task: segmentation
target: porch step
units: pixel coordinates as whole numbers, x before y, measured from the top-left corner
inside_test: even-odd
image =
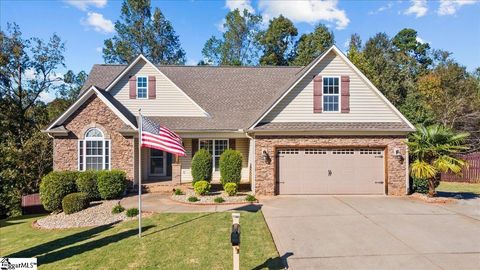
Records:
[[[173,185],[171,181],[166,181],[164,182],[154,182],[142,184],[142,193],[156,193],[167,194],[171,194],[175,188],[180,188],[183,186],[181,185]],[[138,191],[138,186],[134,186],[131,192],[137,193]]]

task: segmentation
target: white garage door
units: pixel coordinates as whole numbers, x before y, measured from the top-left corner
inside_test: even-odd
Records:
[[[326,148],[284,148],[277,151],[277,178],[280,194],[384,194],[385,190],[384,185],[385,178],[384,161],[384,149],[360,148],[340,148],[336,149]]]

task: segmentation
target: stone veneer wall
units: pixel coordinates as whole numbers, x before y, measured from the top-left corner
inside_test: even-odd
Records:
[[[387,161],[387,175],[386,180],[388,185],[387,190],[387,195],[405,195],[406,191],[406,160],[400,160],[394,157],[394,148],[400,149],[402,156],[406,158],[407,147],[406,146],[406,137],[400,136],[340,136],[338,137],[326,136],[256,136],[255,140],[256,162],[255,171],[256,175],[255,182],[256,195],[274,195],[278,193],[275,176],[276,163],[275,152],[277,147],[301,147],[306,145],[310,146],[329,147],[347,146],[352,147],[358,146],[367,147],[385,147],[385,153]],[[270,164],[266,163],[262,158],[262,153],[265,149],[271,158]]]
[[[53,166],[54,170],[78,170],[78,139],[83,139],[85,131],[89,128],[96,127],[103,131],[105,138],[111,140],[111,168],[125,171],[129,180],[133,182],[134,174],[134,141],[132,137],[125,137],[118,132],[125,124],[114,112],[110,110],[106,104],[102,102],[99,98],[93,95],[74,113],[64,122],[64,126],[70,131],[67,137],[55,137],[53,145]]]

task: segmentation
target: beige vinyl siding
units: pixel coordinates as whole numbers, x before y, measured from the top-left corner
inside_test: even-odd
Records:
[[[170,81],[166,76],[161,73],[154,67],[142,60],[140,60],[136,65],[132,67],[130,71],[125,74],[110,91],[113,96],[134,114],[138,116],[138,109],[142,108],[142,114],[148,116],[205,116],[205,113],[191,100]],[[156,99],[130,99],[129,94],[129,76],[156,76]]]
[[[186,153],[186,156],[182,157],[178,157],[181,164],[181,182],[190,182],[192,181],[191,170],[192,150],[192,139],[183,139],[183,142]]]
[[[291,92],[284,97],[261,122],[401,122],[401,118],[396,114],[368,84],[349,67],[336,53],[332,51],[308,74],[294,88]],[[313,113],[313,77],[318,74],[325,76],[339,76],[346,75],[350,76],[350,113]]]
[[[184,146],[186,151],[186,157],[180,157],[180,161],[182,169],[181,178],[181,182],[183,183],[192,181],[191,170],[192,151],[191,153],[192,145],[192,139],[183,139]],[[249,180],[248,158],[249,158],[249,138],[242,138],[240,139],[236,139],[236,149],[240,151],[242,155],[243,159],[242,166],[242,182],[248,182]],[[215,171],[212,176],[212,181],[217,184],[220,180],[220,171]]]

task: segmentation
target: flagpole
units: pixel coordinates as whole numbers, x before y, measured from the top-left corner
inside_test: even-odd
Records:
[[[139,212],[138,219],[138,226],[139,226],[138,230],[139,238],[141,238],[142,228],[142,223],[141,219],[142,215],[142,204],[141,197],[142,193],[141,188],[142,178],[141,155],[142,132],[142,128],[143,122],[141,113],[141,109],[139,109],[139,123],[138,128],[139,132],[138,141],[138,154],[139,158],[138,167],[138,178],[139,176],[138,183],[138,208]]]

